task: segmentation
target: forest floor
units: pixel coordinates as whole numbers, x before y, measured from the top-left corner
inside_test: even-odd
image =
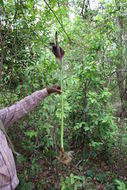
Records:
[[[74,184],[81,185],[76,189],[81,190],[117,190],[116,178],[126,183],[127,183],[127,157],[125,152],[124,154],[124,149],[117,147],[114,148],[110,154],[104,151],[98,153],[86,150],[80,147],[72,148],[73,152],[73,158],[70,164],[66,166],[59,162],[57,158],[54,154],[59,154],[57,149],[56,153],[52,148],[50,154],[44,155],[43,150],[35,149],[32,153],[32,145],[28,146],[30,149],[25,150],[22,144],[23,140],[23,129],[17,131],[17,126],[13,126],[15,127],[9,129],[10,137],[12,134],[12,141],[15,146],[16,151],[20,151],[21,155],[16,161],[17,172],[19,177],[20,183],[16,190],[61,190],[63,182],[68,186],[73,182],[72,188],[67,188],[64,190],[74,190]],[[75,179],[72,179],[71,175],[72,173]]]
[[[33,165],[32,161],[29,161],[24,164],[26,165],[20,164],[17,165],[17,169],[18,173],[22,174],[22,176],[25,179],[26,183],[32,182],[33,186],[32,190],[60,190],[61,188],[61,180],[63,179],[68,183],[70,182],[66,180],[66,176],[70,176],[71,172],[74,176],[85,176],[85,181],[82,181],[82,187],[78,188],[80,190],[97,190],[110,189],[114,190],[117,189],[114,180],[118,177],[125,180],[123,181],[127,181],[127,163],[123,165],[120,166],[117,162],[113,164],[109,163],[108,159],[105,156],[105,154],[102,154],[95,157],[90,156],[87,160],[81,159],[77,160],[77,153],[75,153],[75,154],[72,161],[70,165],[66,166],[60,163],[57,159],[51,160],[46,158],[42,160],[42,159],[38,160],[38,164],[37,165],[39,166],[38,171],[34,172],[37,174],[32,173],[33,168],[32,170]],[[19,186],[18,190],[19,189],[24,189]],[[40,186],[39,187],[40,182],[42,182]],[[30,173],[28,172],[31,171]]]

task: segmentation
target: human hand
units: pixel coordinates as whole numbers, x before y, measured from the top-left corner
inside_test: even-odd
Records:
[[[54,85],[50,87],[47,87],[48,94],[56,93],[61,94],[62,92],[61,91],[61,87],[58,85]]]

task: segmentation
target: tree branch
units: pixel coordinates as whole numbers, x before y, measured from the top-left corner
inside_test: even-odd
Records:
[[[84,12],[85,4],[85,0],[83,0],[82,8],[81,12],[81,16],[84,16]]]
[[[126,80],[126,77],[124,78],[120,81],[119,81],[119,85],[124,81]],[[118,85],[118,84],[116,85],[111,89],[109,90],[111,91],[115,89]]]
[[[45,3],[53,14],[56,19],[60,25],[62,29],[66,35],[69,41],[71,42],[71,39],[64,28],[63,24],[62,24],[56,14],[47,2],[48,1],[44,0]]]

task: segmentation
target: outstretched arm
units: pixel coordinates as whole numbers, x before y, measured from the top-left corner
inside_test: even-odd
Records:
[[[60,89],[59,86],[52,86],[54,87],[47,88],[34,92],[33,94],[26,97],[15,104],[9,107],[4,108],[0,110],[0,119],[3,123],[5,127],[8,127],[13,123],[24,116],[29,112],[31,111],[37,106],[50,94],[55,92],[60,93]]]

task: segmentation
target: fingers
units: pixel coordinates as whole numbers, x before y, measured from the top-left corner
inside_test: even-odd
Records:
[[[61,90],[61,87],[59,86],[56,87],[58,88],[56,89]]]
[[[61,94],[63,92],[61,90],[57,90],[57,93]]]
[[[57,86],[56,90],[58,91],[56,92],[61,92],[61,87],[59,86]]]
[[[58,91],[61,91],[61,87],[58,85],[54,85],[53,88],[54,89]]]
[[[54,85],[53,88],[60,89],[62,88],[58,85]]]
[[[62,93],[61,88],[59,85],[53,85],[52,87],[48,87],[47,89],[49,94],[53,93],[57,92],[55,93],[61,94]]]
[[[57,93],[61,94],[62,92],[60,87],[58,87],[54,89]]]

